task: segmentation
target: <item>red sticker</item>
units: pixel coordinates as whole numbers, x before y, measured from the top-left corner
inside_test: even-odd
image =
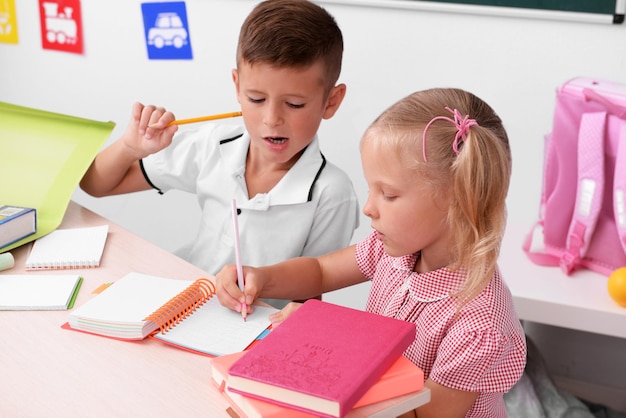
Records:
[[[41,30],[42,46],[45,49],[57,50],[81,54],[83,53],[82,26],[80,0],[39,0]]]

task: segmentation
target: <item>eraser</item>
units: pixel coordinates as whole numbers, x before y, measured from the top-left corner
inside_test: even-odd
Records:
[[[13,267],[14,265],[14,258],[10,252],[8,252],[0,254],[0,271],[9,269]]]

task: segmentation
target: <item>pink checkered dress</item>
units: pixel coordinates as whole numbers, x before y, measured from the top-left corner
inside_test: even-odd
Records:
[[[404,354],[423,369],[426,377],[443,386],[465,391],[482,392],[465,417],[507,417],[502,394],[509,390],[521,376],[526,363],[526,349],[524,333],[513,306],[511,293],[497,271],[481,293],[464,306],[456,316],[456,299],[448,295],[462,285],[466,275],[460,271],[455,272],[445,268],[421,274],[412,271],[418,255],[391,257],[385,253],[381,242],[372,234],[356,245],[356,257],[360,270],[373,282],[366,309],[371,312],[415,323],[417,332],[416,339]]]

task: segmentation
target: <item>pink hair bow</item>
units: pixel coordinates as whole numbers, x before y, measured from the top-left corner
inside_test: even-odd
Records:
[[[444,116],[438,116],[431,119],[424,129],[422,141],[423,153],[423,157],[424,161],[427,161],[426,152],[426,134],[431,124],[438,120],[444,120],[454,124],[456,126],[457,130],[452,147],[457,156],[459,153],[459,138],[464,142],[466,141],[469,130],[472,126],[479,126],[475,119],[470,119],[468,114],[464,118],[457,109],[452,110],[451,108],[445,106],[445,109],[453,115],[454,119]]]

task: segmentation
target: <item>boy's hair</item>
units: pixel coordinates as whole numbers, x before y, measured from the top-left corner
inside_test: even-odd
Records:
[[[378,137],[377,146],[393,151],[413,172],[432,186],[432,199],[448,198],[449,205],[447,221],[450,228],[450,249],[454,262],[451,269],[465,269],[468,275],[464,287],[456,294],[466,301],[479,293],[493,276],[506,223],[506,201],[512,166],[508,137],[501,120],[489,105],[471,93],[458,89],[431,89],[411,94],[389,108],[375,120],[368,130],[372,129],[383,135],[367,135],[364,138]],[[453,118],[446,108],[458,110],[460,114],[476,121],[477,125],[469,127],[465,142],[458,138],[458,156],[452,146],[459,131],[455,124],[446,120],[437,120],[428,127],[425,137],[427,157],[424,162],[422,136],[425,128],[433,118],[440,117]]]
[[[323,8],[307,0],[266,0],[257,5],[248,16],[241,27],[237,51],[237,66],[245,62],[249,64],[264,63],[279,67],[307,67],[321,59],[325,69],[325,84],[328,92],[334,86],[340,76],[343,50],[343,39],[342,34],[334,18]]]

